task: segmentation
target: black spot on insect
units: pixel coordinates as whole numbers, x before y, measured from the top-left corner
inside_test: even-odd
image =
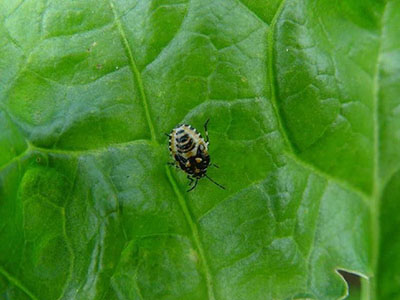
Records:
[[[178,149],[182,150],[182,152],[188,152],[193,150],[196,145],[197,144],[193,141],[185,144],[181,144],[177,143],[177,145],[176,145]]]
[[[189,140],[189,135],[187,134],[185,134],[181,136],[177,138],[176,137],[176,142],[179,143],[183,143]]]
[[[216,182],[207,175],[207,168],[211,165],[217,166],[213,164],[210,164],[210,157],[208,151],[209,140],[207,126],[209,120],[208,119],[204,125],[206,138],[205,140],[197,130],[190,125],[182,124],[175,127],[168,136],[169,138],[169,150],[173,159],[174,159],[175,163],[168,163],[173,164],[185,172],[192,186],[188,191],[192,190],[197,186],[198,180],[205,176],[207,178],[212,182],[224,190],[225,188]]]

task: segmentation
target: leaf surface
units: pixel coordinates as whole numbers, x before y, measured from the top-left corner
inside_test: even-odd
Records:
[[[6,299],[336,299],[347,295],[347,286],[336,270],[343,269],[374,278],[365,284],[365,299],[392,298],[399,292],[385,276],[396,276],[397,240],[393,243],[393,233],[400,223],[393,213],[397,207],[400,138],[398,134],[399,46],[398,40],[400,5],[394,1],[285,1],[209,0],[127,1],[79,1],[11,0],[0,2],[0,293]],[[187,122],[200,130],[209,117],[210,157],[220,168],[209,168],[208,175],[228,188],[223,191],[204,178],[193,192],[187,193],[186,175],[165,165],[169,159],[165,135],[178,123]],[[390,249],[388,257],[380,249]]]

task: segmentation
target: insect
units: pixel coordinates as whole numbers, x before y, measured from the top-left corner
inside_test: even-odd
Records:
[[[211,165],[217,168],[219,167],[214,164],[210,164],[210,157],[208,151],[209,140],[207,127],[209,119],[204,124],[206,139],[204,139],[196,129],[189,125],[184,124],[180,124],[175,127],[168,136],[169,138],[169,150],[171,155],[175,162],[168,163],[182,169],[186,173],[189,180],[189,185],[191,187],[188,192],[192,190],[197,186],[198,180],[205,176],[207,178],[212,182],[224,190],[226,188],[216,182],[207,175],[207,168]]]

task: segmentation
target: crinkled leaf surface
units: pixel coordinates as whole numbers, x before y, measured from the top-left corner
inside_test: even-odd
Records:
[[[400,195],[400,109],[400,5],[398,1],[358,0],[331,1],[227,0],[75,0],[2,0],[0,6],[0,294],[3,299],[293,299],[338,299],[346,294],[347,286],[335,270],[346,269],[374,279],[364,282],[364,298],[399,299],[399,219],[396,214]],[[209,169],[209,176],[228,187],[224,191],[204,179],[192,193],[186,193],[187,181],[183,173],[167,167],[168,155],[165,134],[179,122],[187,122],[200,129],[209,117],[211,159],[221,167]]]

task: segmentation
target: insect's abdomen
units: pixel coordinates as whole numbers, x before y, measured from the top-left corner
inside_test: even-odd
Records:
[[[176,147],[178,152],[182,154],[187,153],[193,150],[196,145],[196,144],[193,137],[190,137],[188,133],[185,133],[180,136],[177,136],[176,139]]]

